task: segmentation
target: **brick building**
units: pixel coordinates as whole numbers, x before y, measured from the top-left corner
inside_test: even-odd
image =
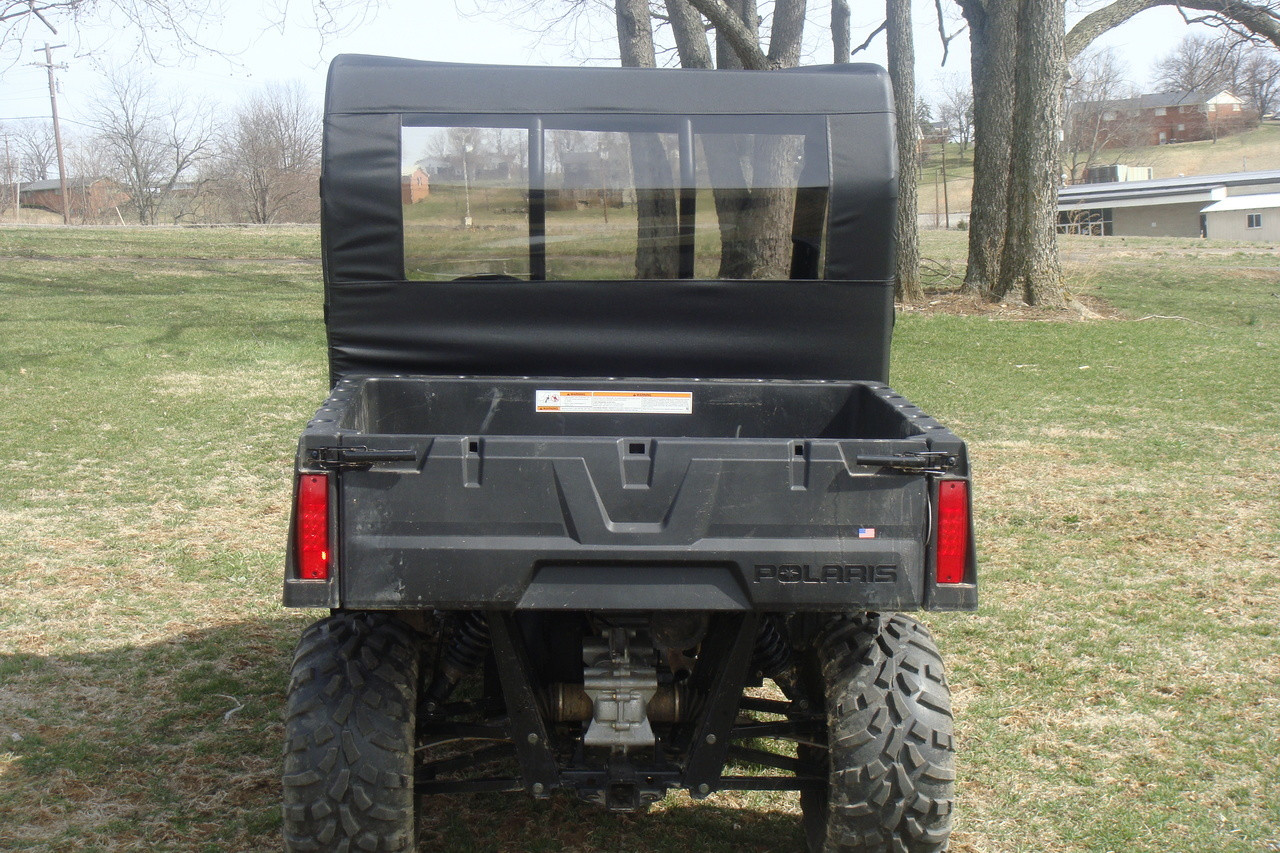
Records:
[[[402,204],[406,206],[420,202],[430,195],[430,181],[427,173],[422,167],[417,167],[410,173],[402,175]]]
[[[1179,92],[1148,94],[1126,99],[1076,103],[1072,105],[1075,124],[1097,130],[1106,147],[1140,147],[1212,139],[1240,132],[1256,125],[1259,121],[1256,112],[1246,109],[1242,100],[1228,91],[1215,92]]]
[[[70,218],[85,221],[97,220],[109,211],[127,203],[130,199],[129,194],[116,182],[106,177],[88,180],[69,180],[66,185]],[[24,183],[20,187],[20,202],[23,207],[41,209],[58,214],[63,214],[61,187],[58,179]]]

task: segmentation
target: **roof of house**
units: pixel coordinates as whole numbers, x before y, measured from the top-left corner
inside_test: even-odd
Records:
[[[1130,98],[1087,102],[1078,102],[1076,106],[1089,106],[1121,110],[1140,110],[1188,105],[1202,105],[1226,96],[1233,102],[1240,102],[1239,98],[1226,90],[1217,92],[1209,91],[1186,91],[1145,94]]]
[[[59,179],[46,180],[20,183],[20,192],[35,192],[53,189],[60,189],[61,184]],[[69,187],[72,182],[68,182]]]
[[[1137,206],[1149,204],[1201,201],[1216,201],[1224,197],[1228,189],[1270,184],[1280,184],[1280,170],[1262,170],[1214,175],[1186,176],[1153,180],[1074,185],[1060,188],[1058,195],[1059,209],[1108,206]]]
[[[1268,208],[1280,208],[1280,193],[1264,193],[1229,197],[1202,208],[1202,213],[1248,210]]]
[[[50,190],[59,190],[61,185],[59,179],[46,180],[20,183],[20,192],[38,192]],[[67,188],[78,188],[91,186],[105,178],[92,178],[88,179],[67,179]]]

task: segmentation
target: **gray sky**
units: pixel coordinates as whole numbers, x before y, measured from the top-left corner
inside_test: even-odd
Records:
[[[33,26],[20,57],[12,51],[0,56],[0,120],[48,116],[49,102],[45,71],[27,64],[43,58],[32,51],[46,41],[69,44],[54,57],[69,67],[58,73],[60,114],[68,120],[67,134],[75,133],[108,66],[154,77],[160,87],[231,106],[246,93],[265,83],[299,80],[321,98],[327,61],[340,52],[369,53],[434,60],[526,64],[615,64],[608,18],[595,30],[562,31],[540,40],[532,28],[538,23],[525,17],[470,14],[478,0],[431,0],[415,3],[390,3],[350,33],[324,42],[299,21],[282,29],[272,27],[260,2],[226,0],[226,16],[202,29],[203,40],[232,56],[199,56],[156,67],[139,52],[134,34],[117,22],[53,34]],[[1171,50],[1187,29],[1174,10],[1149,10],[1107,36],[1130,68],[1130,78],[1141,87],[1146,84],[1151,62]],[[966,34],[954,40],[946,68],[940,68],[941,52],[931,0],[916,0],[918,90],[928,100],[936,102],[940,81],[949,76],[967,79],[968,50]],[[830,62],[830,42],[822,23],[830,14],[820,0],[811,4],[809,33],[813,46],[806,63]],[[855,45],[882,20],[882,3],[854,4]],[[884,63],[883,36],[855,59]],[[952,3],[948,31],[958,29],[961,23]],[[295,9],[307,0],[292,0]]]

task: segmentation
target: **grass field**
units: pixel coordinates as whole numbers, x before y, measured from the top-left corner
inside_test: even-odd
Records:
[[[961,263],[963,234],[926,235],[935,281],[931,309],[903,312],[895,332],[894,385],[972,441],[983,590],[980,612],[928,617],[949,664],[958,715],[960,802],[953,851],[981,851],[1272,851],[1280,849],[1280,480],[1273,450],[1280,416],[1280,266],[1275,247],[1198,241],[1070,238],[1063,248],[1074,292],[1104,320],[970,304],[946,291]],[[291,648],[308,618],[277,606],[293,442],[326,391],[317,234],[312,230],[124,230],[0,229],[0,850],[278,850],[278,782],[283,692]],[[648,817],[611,816],[557,797],[544,804],[494,797],[433,801],[424,808],[423,851],[758,851],[801,850],[796,803],[789,795],[717,795],[700,804],[675,795]]]

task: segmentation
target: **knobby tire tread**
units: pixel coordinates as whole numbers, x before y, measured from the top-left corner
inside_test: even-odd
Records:
[[[412,629],[388,613],[339,613],[314,623],[302,635],[295,654],[287,700],[283,786],[283,828],[285,851],[322,851],[340,853],[351,851],[412,851],[414,844],[413,740],[418,672],[418,638]]]
[[[825,834],[810,835],[811,844],[822,838],[822,849],[842,853],[939,853],[948,847],[954,799],[954,750],[950,695],[941,658],[928,630],[915,619],[901,614],[863,614],[835,623],[818,644],[817,662],[825,689],[830,756],[830,782],[824,803],[809,797],[808,809],[825,809]]]

